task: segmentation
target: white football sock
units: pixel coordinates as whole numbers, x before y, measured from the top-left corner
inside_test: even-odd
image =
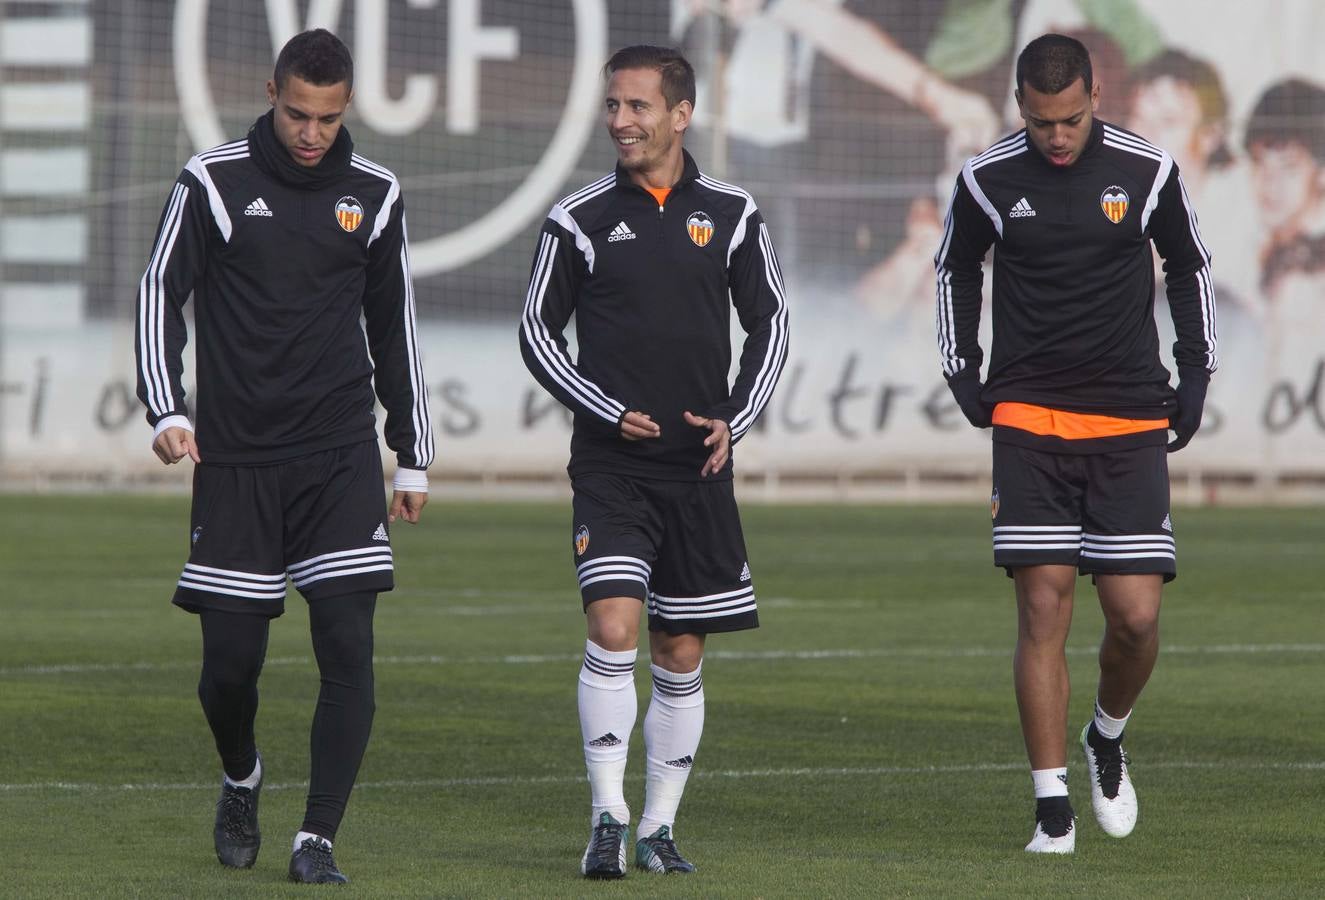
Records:
[[[673,673],[652,664],[653,690],[643,729],[646,753],[646,795],[644,811],[637,830],[638,837],[649,836],[664,824],[674,830],[674,821],[702,734],[704,719],[704,696],[701,672],[702,664],[690,673]]]
[[[325,845],[329,850],[332,846],[332,842],[321,836],[316,834],[304,831],[299,831],[295,837],[292,852],[297,852],[304,841],[309,838],[313,838],[318,842]]]
[[[260,756],[256,761],[254,769],[248,777],[242,780],[236,780],[232,779],[227,775],[223,775],[225,782],[232,786],[251,789],[257,786],[261,779],[262,771]]]
[[[634,666],[637,656],[637,649],[616,652],[603,649],[591,641],[586,641],[585,658],[579,674],[578,705],[592,804],[591,825],[596,825],[601,812],[610,812],[617,821],[629,824],[630,814],[624,797],[623,786],[630,736],[637,716],[637,699],[634,687]]]
[[[1104,712],[1097,699],[1095,705],[1094,725],[1100,736],[1112,740],[1116,740],[1122,735],[1131,714],[1131,710],[1121,718],[1114,718]]]
[[[1034,788],[1035,798],[1039,799],[1049,797],[1068,796],[1067,775],[1067,767],[1036,770],[1031,771]]]

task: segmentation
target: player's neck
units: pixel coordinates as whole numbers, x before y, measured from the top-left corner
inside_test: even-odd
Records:
[[[673,187],[680,179],[684,171],[684,157],[678,145],[675,153],[658,165],[646,171],[636,170],[629,173],[632,182],[645,189],[665,189]]]

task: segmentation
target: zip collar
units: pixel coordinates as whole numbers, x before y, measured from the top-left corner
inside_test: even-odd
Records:
[[[680,177],[671,187],[673,194],[697,179],[700,174],[697,164],[691,155],[683,147],[683,170]],[[619,189],[633,189],[649,197],[647,191],[632,180],[629,172],[618,162],[615,168],[616,184]]]

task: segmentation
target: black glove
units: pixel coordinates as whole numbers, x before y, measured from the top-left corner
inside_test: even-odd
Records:
[[[993,405],[984,402],[981,398],[982,386],[979,381],[978,375],[959,376],[948,381],[948,385],[961,410],[969,422],[977,428],[986,428],[992,426]]]
[[[1202,420],[1204,403],[1210,375],[1206,370],[1195,367],[1179,367],[1179,383],[1176,389],[1177,399],[1177,407],[1174,413],[1169,419],[1169,427],[1175,434],[1175,439],[1167,445],[1168,452],[1172,453],[1185,448],[1199,428]]]

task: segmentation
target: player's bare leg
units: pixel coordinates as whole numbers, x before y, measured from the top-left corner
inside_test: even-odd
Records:
[[[1108,834],[1121,838],[1131,833],[1137,820],[1138,804],[1121,744],[1124,730],[1134,704],[1152,673],[1159,651],[1158,625],[1163,579],[1159,574],[1097,575],[1098,591],[1106,625],[1099,653],[1100,675],[1094,719],[1082,730],[1081,741],[1092,789],[1092,804],[1097,821]]]
[[[1026,849],[1032,852],[1073,853],[1075,838],[1072,809],[1068,800],[1066,765],[1067,710],[1070,686],[1065,650],[1072,614],[1076,568],[1068,564],[1019,567],[1013,571],[1018,611],[1018,638],[1014,661],[1014,679],[1023,735],[1031,767],[1037,803],[1035,834]]]
[[[1098,575],[1096,581],[1106,625],[1099,652],[1100,676],[1097,698],[1103,710],[1112,717],[1125,717],[1131,710],[1153,671],[1159,651],[1158,623],[1162,588],[1162,575]]]
[[[634,675],[642,601],[633,597],[610,597],[591,602],[586,609],[588,640],[578,686],[578,707],[591,794],[591,836],[581,863],[581,873],[591,878],[617,878],[625,875],[630,815],[624,796],[624,777],[630,737],[637,715]]]
[[[673,634],[650,630],[651,668],[653,688],[644,726],[646,758],[646,799],[637,834],[635,861],[640,868],[659,873],[690,873],[696,868],[677,852],[674,833],[675,818],[698,748],[704,724],[704,695],[701,669],[705,638],[703,634]]]

